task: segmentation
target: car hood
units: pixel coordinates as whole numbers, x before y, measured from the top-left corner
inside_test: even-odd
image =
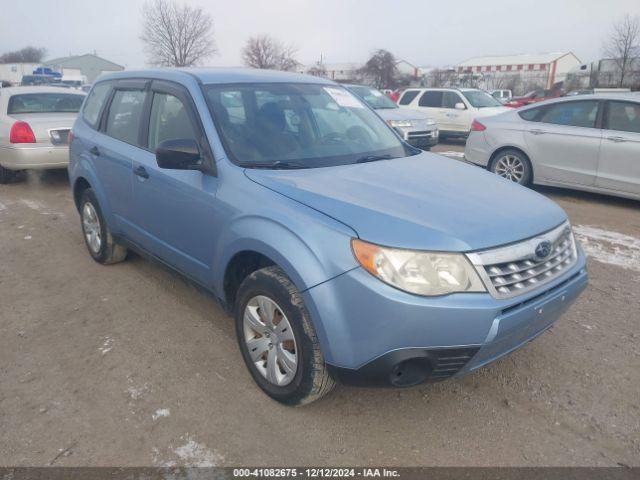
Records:
[[[393,120],[425,120],[429,119],[429,116],[417,110],[396,108],[394,109],[388,108],[390,109],[377,109],[375,110],[378,115],[386,121]]]
[[[423,153],[411,157],[353,165],[299,170],[270,170],[246,169],[246,175],[255,182],[323,213],[351,227],[361,239],[383,245],[404,248],[449,251],[472,251],[505,244],[531,237],[556,227],[566,219],[564,211],[553,202],[533,191],[469,164],[428,153]]]

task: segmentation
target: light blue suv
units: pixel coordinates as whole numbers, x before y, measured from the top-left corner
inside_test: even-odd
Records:
[[[124,260],[129,248],[161,261],[212,292],[234,316],[240,350],[255,382],[271,397],[286,404],[305,404],[330,392],[336,381],[370,385],[407,386],[466,374],[518,348],[551,326],[588,284],[584,255],[575,240],[565,213],[556,204],[534,192],[478,168],[418,150],[403,142],[371,109],[338,84],[318,78],[278,72],[235,69],[129,71],[103,76],[93,87],[72,130],[69,174],[88,249],[94,260],[107,265]]]

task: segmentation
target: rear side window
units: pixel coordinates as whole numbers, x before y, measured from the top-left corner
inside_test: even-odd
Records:
[[[538,121],[541,113],[542,113],[542,109],[540,108],[531,108],[533,109],[529,109],[522,111],[518,112],[519,116],[523,119],[527,121]]]
[[[417,90],[408,90],[403,93],[403,94],[399,101],[399,105],[407,105],[411,103],[416,97],[419,93],[419,91]]]
[[[628,132],[640,133],[640,104],[631,102],[614,101],[609,102],[608,121],[608,129],[612,130]]]
[[[106,125],[106,134],[124,142],[134,145],[138,145],[138,137],[141,117],[145,96],[145,90],[116,90],[109,108],[109,112]]]
[[[442,91],[426,91],[422,96],[419,101],[419,106],[425,107],[440,108],[442,107],[443,93]]]
[[[25,94],[14,95],[9,98],[7,114],[45,113],[73,113],[78,112],[84,99],[84,95],[60,93],[31,93]]]
[[[170,94],[159,93],[155,93],[153,97],[149,127],[148,149],[155,150],[159,144],[167,140],[186,139],[198,140],[195,133],[186,108],[180,99]]]
[[[100,112],[104,103],[110,88],[110,84],[107,82],[102,82],[94,86],[87,98],[82,114],[85,121],[90,125],[94,127],[97,125]]]
[[[596,121],[598,109],[598,102],[593,100],[588,101],[583,101],[565,102],[552,105],[545,107],[544,112],[540,118],[540,122],[561,125],[580,127],[594,128]]]

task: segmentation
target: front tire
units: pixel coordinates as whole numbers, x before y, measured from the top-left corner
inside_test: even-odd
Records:
[[[277,401],[287,405],[301,405],[315,401],[327,394],[334,388],[335,384],[327,369],[316,333],[300,293],[282,270],[276,266],[270,266],[251,273],[240,285],[235,306],[235,317],[237,338],[243,358],[254,380],[265,393]]]
[[[518,150],[512,149],[507,149],[498,153],[492,160],[489,167],[490,171],[506,179],[527,187],[531,182],[532,178],[532,168],[529,160],[523,153]]]
[[[94,192],[91,188],[87,188],[82,194],[80,204],[80,211],[83,235],[90,254],[95,261],[104,265],[117,263],[122,261],[126,258],[127,250],[124,246],[120,245],[115,242],[103,216],[98,202]]]

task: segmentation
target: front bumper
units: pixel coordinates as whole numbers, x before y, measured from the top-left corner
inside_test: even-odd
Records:
[[[39,145],[35,144],[17,144],[13,145],[0,145],[0,165],[10,170],[35,169],[47,169],[64,168],[68,165],[69,159],[68,146]]]
[[[429,148],[438,144],[439,138],[439,130],[432,125],[427,128],[415,130],[415,127],[407,128],[396,127],[396,129],[405,141],[411,145],[418,148]]]
[[[584,254],[580,250],[576,264],[563,275],[538,290],[511,299],[499,300],[487,294],[456,294],[440,297],[420,297],[402,292],[381,282],[363,270],[358,268],[304,292],[305,300],[314,318],[322,319],[317,325],[327,363],[334,376],[343,383],[384,386],[406,386],[463,375],[483,366],[519,348],[549,328],[583,291],[588,281]]]

